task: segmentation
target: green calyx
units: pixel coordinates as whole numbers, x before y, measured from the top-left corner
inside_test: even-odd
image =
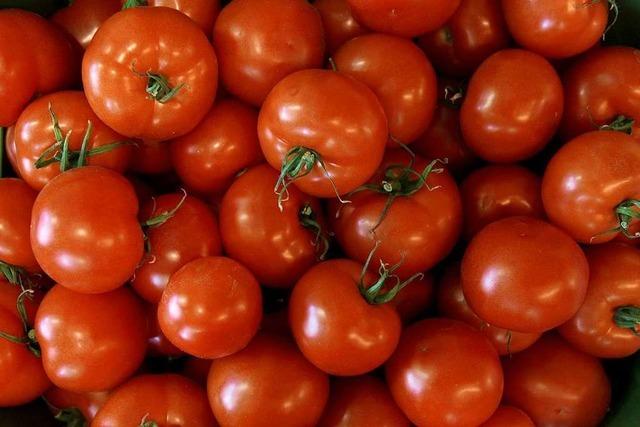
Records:
[[[183,189],[180,190],[184,193],[182,197],[175,207],[170,210],[162,212],[148,219],[140,224],[142,228],[145,233],[144,237],[145,251],[147,254],[151,253],[151,244],[150,240],[147,235],[146,231],[149,229],[161,226],[165,223],[170,219],[176,215],[185,202],[188,196],[187,192]]]
[[[317,216],[308,202],[301,209],[298,215],[300,224],[305,228],[311,231],[314,235],[314,245],[318,254],[318,260],[324,260],[329,249],[330,248],[329,237],[328,233],[326,233],[317,219]]]
[[[151,71],[147,71],[143,73],[139,72],[135,69],[135,62],[131,67],[132,72],[138,76],[147,79],[147,83],[145,91],[152,98],[156,101],[162,104],[166,103],[175,97],[177,94],[186,84],[182,83],[175,87],[171,87],[166,76]]]
[[[33,299],[34,291],[30,289],[26,289],[21,292],[17,299],[16,304],[17,310],[24,329],[24,336],[18,337],[4,332],[0,332],[0,337],[16,344],[21,344],[26,345],[30,352],[36,357],[40,357],[41,353],[34,329],[30,328],[29,321],[25,306],[25,298]]]
[[[614,316],[614,321],[617,326],[621,328],[628,329],[637,335],[640,335],[638,332],[638,328],[640,325],[640,307],[632,306],[624,306],[616,309]]]
[[[147,6],[149,1],[145,0],[126,0],[122,6],[122,10],[143,6]]]
[[[23,290],[31,287],[32,283],[30,277],[28,273],[24,268],[10,264],[0,261],[0,274],[5,277],[8,282],[12,284],[20,286]]]
[[[633,130],[633,126],[636,120],[622,115],[618,115],[610,123],[603,125],[598,128],[601,130],[605,130],[621,132],[626,134],[631,135]]]
[[[88,427],[88,424],[84,416],[78,408],[72,407],[70,408],[65,408],[61,410],[55,415],[55,419],[63,423],[67,427]]]
[[[633,220],[640,219],[640,200],[630,199],[621,203],[616,207],[615,212],[619,225],[615,230],[620,232],[626,237],[631,239],[640,238],[640,232],[631,233],[630,228]]]

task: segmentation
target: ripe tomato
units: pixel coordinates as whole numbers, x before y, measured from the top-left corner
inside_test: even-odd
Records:
[[[89,166],[68,171],[54,178],[39,194],[33,207],[31,222],[31,243],[35,257],[45,273],[58,283],[78,292],[93,293],[105,292],[122,286],[133,274],[143,255],[143,233],[137,219],[138,202],[131,184],[122,176],[107,169]]]
[[[282,427],[310,427],[315,426],[321,415],[329,395],[329,381],[327,376],[308,362],[288,340],[280,337],[260,334],[243,350],[233,355],[214,361],[209,374],[207,390],[213,413],[222,427],[248,426],[257,427],[277,426]]]
[[[423,277],[419,277],[409,283],[399,291],[395,298],[388,303],[395,308],[404,324],[408,324],[427,311],[432,304],[434,291],[433,288],[433,277],[427,273]]]
[[[524,167],[513,165],[492,165],[477,170],[470,174],[461,185],[461,194],[465,215],[465,225],[464,230],[467,238],[471,238],[487,224],[506,217],[524,215],[540,218],[544,218],[544,211],[541,196],[541,179]]]
[[[139,367],[145,355],[147,342],[147,322],[142,305],[132,292],[124,288],[96,295],[82,294],[68,289],[60,285],[55,285],[45,296],[37,312],[35,323],[36,335],[42,351],[42,361],[47,375],[55,385],[68,391],[83,392],[109,390],[122,382]]]
[[[237,352],[246,346],[257,331],[262,315],[262,298],[259,285],[253,275],[241,264],[229,258],[221,257],[206,257],[189,262],[172,275],[158,306],[158,320],[163,333],[176,346],[188,354],[201,358],[212,359],[222,357]]]
[[[437,318],[424,320],[411,325],[404,331],[398,348],[386,366],[386,377],[392,394],[396,402],[413,423],[422,426],[477,426],[489,418],[499,405],[503,389],[503,376],[498,355],[489,341],[480,333],[464,323],[454,320]]]
[[[150,174],[155,175],[169,173],[173,171],[172,160],[172,156],[170,150],[170,144],[162,142],[152,141],[137,141],[137,145],[134,150],[129,167],[130,171],[141,174]]]
[[[335,379],[332,383],[330,397],[318,427],[356,427],[360,426],[395,427],[409,427],[410,423],[394,401],[384,382],[372,376],[359,376],[361,377]]]
[[[74,0],[68,6],[57,11],[51,18],[51,20],[66,30],[78,43],[85,50],[104,21],[121,9],[121,4],[120,0]]]
[[[278,83],[270,93],[260,111],[258,123],[258,132],[262,149],[267,161],[275,168],[281,171],[284,186],[293,181],[303,192],[319,197],[333,197],[350,192],[367,181],[380,164],[388,137],[387,121],[383,108],[373,92],[365,85],[342,73],[324,70],[303,70],[290,75]],[[279,187],[280,194],[287,191]]]
[[[0,178],[0,261],[14,266],[21,267],[32,272],[39,272],[40,268],[35,258],[29,241],[30,225],[32,208],[37,196],[36,192],[23,181],[16,178]]]
[[[326,45],[328,54],[332,54],[347,41],[360,35],[365,34],[369,31],[354,19],[347,0],[318,0],[313,3],[321,17],[324,31]]]
[[[147,337],[148,348],[147,353],[152,356],[159,357],[167,356],[168,357],[178,357],[184,355],[183,351],[172,344],[162,331],[159,324],[157,313],[157,305],[153,304],[145,304],[145,312],[147,316],[148,328],[148,339]]]
[[[517,49],[508,49],[497,52],[484,61],[472,76],[461,111],[460,122],[465,142],[479,156],[488,161],[506,163],[519,161],[531,157],[543,148],[553,136],[559,125],[563,109],[563,91],[561,81],[552,65],[542,57],[534,53]]]
[[[536,426],[545,427],[557,426],[570,427],[596,427],[604,416],[609,405],[611,389],[605,372],[598,359],[574,349],[554,333],[542,338],[530,348],[503,361],[505,380],[504,398],[507,403],[522,409],[530,416]]]
[[[529,416],[520,409],[510,406],[501,406],[492,416],[489,420],[482,424],[480,427],[536,427]]]
[[[4,147],[6,156],[9,163],[15,174],[20,178],[16,156],[15,136],[14,127],[15,126],[11,126],[5,129],[4,140]]]
[[[100,410],[91,424],[92,427],[135,426],[152,424],[159,427],[180,426],[207,427],[216,427],[217,425],[209,407],[205,391],[194,382],[182,376],[174,374],[161,374],[159,375],[142,375],[132,378],[113,392]]]
[[[213,41],[220,59],[220,78],[225,88],[232,94],[244,101],[259,107],[271,89],[282,79],[293,72],[309,68],[320,68],[323,62],[325,49],[322,23],[318,12],[306,0],[232,0],[221,12],[214,26]]]
[[[91,423],[97,413],[107,400],[110,394],[110,391],[105,391],[78,393],[62,389],[54,386],[45,392],[43,396],[54,415],[58,415],[62,411],[69,411],[73,409],[77,410],[87,423]]]
[[[598,43],[607,26],[609,3],[605,1],[579,2],[572,0],[502,0],[502,10],[510,32],[518,44],[529,50],[549,58],[566,58],[582,53]]]
[[[176,10],[162,7],[137,7],[120,11],[103,23],[84,55],[82,69],[84,90],[90,105],[95,112],[109,127],[126,136],[152,140],[164,140],[186,134],[198,124],[212,105],[216,93],[218,76],[216,55],[207,38],[192,20]],[[133,31],[137,36],[131,37]]]
[[[209,36],[213,30],[213,26],[220,11],[220,0],[121,0],[121,3],[127,6],[127,3],[132,3],[132,7],[139,6],[162,7],[166,7],[175,9],[183,13],[193,20],[202,30],[205,34]]]
[[[228,188],[234,177],[245,168],[259,164],[263,159],[257,135],[257,112],[249,106],[232,99],[226,99],[218,102],[192,132],[176,139],[171,142],[171,160],[175,169],[181,180],[186,186],[198,192],[205,193],[221,192]]]
[[[499,50],[506,48],[509,43],[509,35],[499,3],[494,0],[462,0],[459,6],[449,20],[440,28],[419,38],[418,43],[426,53],[438,70],[449,76],[467,77],[488,57]]]
[[[405,37],[414,37],[436,29],[446,22],[453,14],[460,4],[460,0],[441,1],[435,0],[347,0],[357,21],[375,31],[393,34]]]
[[[550,224],[535,218],[522,216],[503,219],[489,224],[475,236],[467,248],[462,263],[461,273],[464,295],[471,308],[479,317],[492,325],[514,331],[535,333],[549,330],[567,321],[578,311],[586,295],[589,271],[587,261],[581,249],[567,234]]]
[[[634,219],[640,216],[634,209],[640,198],[640,146],[637,140],[621,132],[605,131],[594,131],[582,135],[565,144],[548,163],[542,182],[542,197],[545,210],[550,220],[567,231],[572,237],[582,243],[600,243],[612,240],[619,234],[632,235],[630,228]]]

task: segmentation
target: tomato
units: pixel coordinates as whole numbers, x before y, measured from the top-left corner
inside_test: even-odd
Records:
[[[577,312],[585,298],[589,272],[587,260],[580,247],[567,234],[550,224],[535,218],[522,216],[502,219],[488,225],[475,236],[467,248],[462,262],[461,273],[464,296],[472,309],[480,318],[493,325],[513,331],[537,333],[552,329],[570,319]]]
[[[455,320],[437,318],[420,321],[410,326],[404,331],[398,348],[386,366],[386,377],[392,394],[396,402],[413,423],[422,426],[477,426],[489,418],[499,405],[503,389],[503,376],[498,355],[489,341],[480,333],[464,323]]]
[[[443,1],[433,0],[347,0],[357,21],[369,28],[376,31],[393,34],[405,37],[414,37],[436,29],[446,22],[454,13],[460,4],[460,0]]]
[[[213,34],[213,42],[220,59],[220,74],[221,82],[228,91],[242,100],[256,106],[260,106],[271,89],[281,80],[293,72],[309,68],[319,68],[323,65],[325,47],[322,22],[318,13],[306,0],[232,0],[221,12],[215,24]]]
[[[318,426],[323,427],[361,427],[368,426],[389,427],[409,427],[410,423],[394,401],[384,382],[372,376],[363,376],[359,377],[335,379],[331,386],[330,398]]]
[[[496,0],[462,0],[456,11],[442,27],[419,38],[418,43],[432,61],[435,67],[446,75],[464,77],[469,75],[488,57],[499,50],[506,48],[509,43],[509,35],[500,5]]]
[[[141,174],[161,174],[173,172],[172,157],[170,150],[170,144],[162,142],[146,141],[138,141],[136,146],[129,166],[129,170]]]
[[[573,0],[502,0],[502,10],[510,32],[518,44],[529,50],[550,58],[566,58],[582,53],[598,43],[608,25],[608,15],[609,3],[604,1],[586,2],[577,2]]]
[[[15,174],[19,177],[19,173],[17,161],[16,156],[15,135],[14,126],[11,126],[5,129],[4,140],[4,147],[6,156],[9,163]]]
[[[107,125],[125,136],[153,140],[163,140],[184,135],[193,129],[205,115],[212,105],[216,94],[218,74],[216,55],[207,38],[192,20],[173,9],[161,7],[138,7],[120,11],[104,22],[85,52],[82,68],[84,90],[90,105],[95,112]]]
[[[51,17],[51,20],[66,30],[78,43],[85,50],[104,21],[120,10],[121,6],[120,0],[75,0],[68,6],[59,10]]]
[[[331,218],[338,242],[349,257],[364,263],[373,247],[379,242],[371,267],[376,271],[381,261],[391,264],[401,263],[396,272],[402,278],[430,269],[450,252],[459,237],[462,224],[462,208],[456,183],[447,171],[416,156],[413,166],[409,165],[410,159],[404,150],[388,151],[378,172],[371,182],[378,189],[361,191],[349,197],[352,202],[341,206],[333,202]],[[434,170],[427,174],[425,183],[421,183],[417,175],[427,172],[431,166]],[[390,207],[385,209],[388,200],[392,200]]]
[[[552,65],[542,57],[534,53],[517,49],[508,49],[497,52],[484,61],[472,76],[461,111],[460,122],[465,142],[478,156],[491,162],[509,163],[527,159],[541,150],[550,140],[559,126],[563,110],[563,91],[561,81]]]
[[[492,416],[489,420],[482,424],[480,427],[535,427],[530,417],[520,409],[510,406],[501,406]]]
[[[322,20],[327,50],[328,54],[332,54],[347,41],[369,31],[356,21],[352,14],[347,0],[318,0],[313,3],[319,14]]]
[[[151,423],[156,426],[161,427],[179,426],[212,427],[217,426],[208,404],[205,391],[192,381],[179,375],[173,374],[163,374],[159,375],[142,375],[132,378],[113,392],[98,413],[91,426],[96,427],[127,426],[136,426]]]
[[[409,283],[399,291],[395,298],[388,303],[396,308],[396,310],[404,323],[407,324],[414,320],[420,315],[425,313],[432,304],[434,291],[433,288],[433,277],[427,273],[423,277],[419,277]]]
[[[193,20],[202,30],[205,34],[210,35],[213,29],[214,23],[220,11],[220,0],[121,0],[121,4],[133,3],[133,7],[142,3],[143,6],[158,7],[166,7],[175,9],[183,13]]]
[[[0,178],[0,263],[5,263],[24,268],[33,272],[39,272],[40,268],[35,258],[29,242],[30,225],[32,208],[37,196],[36,192],[20,179],[14,178]]]
[[[152,356],[161,357],[178,357],[184,355],[182,351],[172,344],[162,331],[159,324],[157,313],[157,305],[153,304],[146,304],[145,306],[147,318],[148,330],[148,337],[147,341],[148,345],[148,354]]]
[[[31,222],[31,245],[37,261],[45,273],[62,285],[78,292],[95,293],[105,292],[122,286],[133,274],[143,255],[143,233],[137,220],[138,202],[132,186],[124,177],[107,169],[89,166],[68,171],[54,178],[39,194],[33,207]]]
[[[69,150],[80,151],[85,137],[89,136],[87,148],[89,152],[93,149],[115,143],[125,143],[127,139],[108,127],[95,115],[82,91],[65,91],[51,94],[37,99],[26,108],[19,117],[14,130],[16,150],[16,157],[20,174],[26,182],[36,190],[40,190],[56,176],[60,174],[60,163],[56,162],[40,169],[35,164],[45,152],[56,144],[58,148],[50,155],[45,156],[44,160],[52,158],[54,153],[61,153],[63,141],[68,134]],[[121,145],[105,153],[87,156],[87,164],[105,167],[121,173],[127,168],[132,154],[131,146]],[[91,122],[91,130],[88,129],[88,122]]]
[[[632,235],[630,228],[634,219],[639,217],[633,209],[640,197],[640,146],[637,140],[621,132],[605,131],[594,131],[582,135],[565,144],[548,163],[542,182],[542,198],[545,210],[550,220],[567,231],[572,237],[582,243],[600,243],[612,240],[619,234]]]
[[[258,131],[261,146],[266,159],[275,169],[282,170],[283,186],[293,180],[296,186],[306,193],[319,197],[333,197],[350,192],[367,181],[380,164],[388,137],[387,121],[383,108],[373,92],[365,85],[342,73],[324,70],[304,70],[290,75],[278,83],[266,99],[259,114]],[[279,192],[286,192],[286,187]]]
[[[177,208],[174,215],[161,224],[147,229],[146,235],[148,250],[141,265],[137,269],[131,284],[137,293],[151,303],[158,303],[171,275],[187,263],[197,258],[216,255],[220,255],[222,250],[221,245],[220,234],[215,216],[207,205],[195,197],[176,194],[166,194],[148,201],[143,209],[143,214],[145,219],[156,217],[173,210]]]
[[[223,191],[228,188],[234,177],[245,168],[259,164],[263,159],[257,135],[257,111],[238,101],[230,99],[226,99],[218,102],[193,131],[186,135],[171,141],[171,160],[176,171],[183,183],[190,188],[201,193],[211,193]]]
[[[90,423],[95,417],[97,413],[107,400],[110,394],[110,391],[105,391],[78,393],[66,390],[57,387],[53,387],[45,392],[43,396],[54,415],[58,415],[62,411],[69,411],[73,409],[78,410],[86,422]]]
[[[461,185],[461,194],[465,215],[465,234],[467,238],[471,238],[486,225],[499,219],[513,216],[526,215],[541,218],[545,217],[541,196],[541,179],[524,167],[513,165],[492,165],[477,170],[470,174]]]
[[[277,426],[282,427],[310,427],[315,426],[321,415],[329,395],[329,381],[327,376],[308,362],[288,340],[279,337],[260,334],[243,350],[235,354],[213,362],[209,375],[207,389],[210,403],[216,418],[222,427],[246,426],[259,427]]]
[[[60,285],[55,285],[45,296],[37,312],[35,323],[36,335],[42,351],[42,361],[47,375],[55,385],[66,390],[77,392],[84,392],[108,390],[121,383],[139,367],[145,355],[147,342],[147,323],[143,306],[131,291],[124,288],[96,295],[82,294],[68,289]]]
[[[611,388],[604,370],[598,359],[574,349],[556,335],[552,334],[544,337],[530,348],[503,361],[505,378],[504,398],[507,403],[522,409],[530,416],[536,426],[543,427],[559,426],[572,427],[594,427],[598,425],[606,413],[610,400]]]
[[[221,257],[206,257],[189,262],[172,275],[158,306],[158,319],[162,331],[172,344],[189,354],[201,358],[212,359],[222,357],[237,352],[246,346],[257,331],[262,315],[262,298],[259,285],[253,275],[241,264],[229,258]]]

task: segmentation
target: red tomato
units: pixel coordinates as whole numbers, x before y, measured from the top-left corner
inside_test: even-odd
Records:
[[[308,362],[290,342],[283,338],[262,334],[255,337],[246,349],[235,354],[213,362],[209,375],[207,389],[210,403],[216,418],[222,427],[250,426],[255,427],[310,427],[315,426],[321,415],[329,394],[329,382],[327,376]]]
[[[461,187],[461,194],[465,215],[465,225],[464,230],[467,238],[471,238],[486,225],[499,219],[514,216],[526,215],[541,218],[545,217],[541,196],[541,179],[524,167],[513,165],[493,165],[476,170],[467,177]]]
[[[202,29],[205,34],[210,35],[213,29],[213,26],[220,11],[220,0],[133,0],[121,0],[121,3],[125,4],[129,1],[135,5],[137,3],[145,6],[158,7],[166,7],[175,9],[183,13],[189,17]]]
[[[211,193],[223,191],[228,188],[234,177],[245,168],[259,164],[263,159],[257,135],[257,112],[245,104],[229,99],[219,101],[192,132],[171,142],[171,160],[175,169],[181,180],[187,187],[202,193]]]
[[[73,409],[78,410],[86,422],[89,423],[94,419],[97,413],[107,400],[110,394],[109,391],[78,393],[62,389],[54,386],[45,392],[43,396],[54,415],[58,415],[61,411]]]
[[[482,424],[480,427],[536,427],[529,416],[520,409],[510,406],[501,406],[492,416],[489,420]]]
[[[368,32],[369,31],[356,21],[352,14],[347,0],[318,0],[313,3],[319,14],[322,20],[327,50],[329,54],[332,54],[347,41],[353,38]]]
[[[461,127],[465,142],[479,156],[491,162],[509,163],[529,158],[541,150],[551,139],[559,125],[563,109],[563,91],[561,82],[552,65],[541,56],[524,50],[509,49],[497,52],[484,61],[472,76],[461,112]]]
[[[259,107],[271,89],[282,79],[293,72],[309,68],[320,68],[323,62],[325,49],[322,23],[318,12],[306,0],[232,0],[221,12],[214,26],[213,41],[220,59],[220,78],[224,86],[228,91],[242,100]]]
[[[566,427],[596,427],[606,414],[610,400],[611,388],[607,377],[598,359],[583,353],[573,348],[556,335],[547,335],[527,350],[503,360],[505,379],[504,399],[507,403],[522,409],[530,416],[536,426],[543,427],[561,426]]]
[[[120,0],[75,0],[66,7],[56,12],[51,18],[51,20],[66,30],[78,43],[85,50],[104,21],[121,9],[121,4]]]
[[[630,227],[635,218],[640,216],[634,209],[640,198],[640,145],[637,140],[621,132],[605,131],[596,131],[584,134],[565,144],[548,163],[542,182],[542,197],[545,210],[550,220],[567,231],[573,238],[582,243],[600,243],[612,240],[620,233],[632,236]]]
[[[464,77],[469,75],[488,57],[499,50],[506,48],[509,43],[509,36],[501,8],[498,2],[494,0],[462,0],[456,11],[444,26],[433,32],[424,35],[419,38],[418,43],[432,61],[435,67],[446,75]]]
[[[68,391],[83,392],[109,390],[122,382],[139,367],[145,355],[147,342],[147,322],[142,305],[132,292],[124,288],[109,292],[93,295],[78,293],[56,284],[45,296],[38,310],[35,321],[35,328],[38,341],[42,350],[42,360],[47,375],[55,385]]]
[[[405,37],[414,37],[436,29],[446,22],[454,13],[460,4],[460,0],[441,1],[437,0],[348,0],[351,9],[358,22],[376,31],[393,34]]]
[[[550,58],[567,58],[583,52],[595,45],[601,38],[607,26],[609,3],[601,1],[589,2],[577,2],[573,0],[501,0],[502,10],[510,32],[518,44],[529,50]]]
[[[367,426],[388,427],[410,427],[410,423],[394,401],[384,382],[372,376],[362,376],[351,378],[338,378],[332,383],[330,397],[318,427],[363,427]]]
[[[165,336],[160,327],[157,314],[157,305],[153,304],[146,304],[145,307],[147,316],[148,328],[148,337],[147,341],[148,345],[148,354],[152,356],[161,357],[178,357],[184,355],[184,353],[169,341],[169,339]]]
[[[262,149],[267,161],[275,168],[280,170],[284,186],[292,180],[303,192],[319,197],[333,197],[350,192],[368,180],[380,164],[388,137],[387,121],[383,108],[373,92],[368,87],[352,78],[339,72],[323,70],[305,70],[290,75],[278,83],[266,99],[259,115],[258,132]]]
[[[53,280],[75,291],[89,293],[105,292],[122,286],[133,274],[143,255],[143,234],[137,219],[138,203],[133,187],[124,177],[110,170],[98,167],[85,167],[65,172],[52,180],[39,194],[33,207],[31,223],[31,243],[35,257],[41,267]]]
[[[467,248],[462,263],[461,273],[464,295],[471,308],[479,317],[492,325],[514,331],[535,333],[549,330],[567,321],[577,312],[585,298],[589,272],[587,260],[580,247],[565,233],[552,225],[535,218],[522,216],[503,219],[489,224],[475,236]]]
[[[158,320],[163,333],[172,343],[185,352],[196,357],[211,359],[222,357],[237,352],[246,346],[257,331],[262,315],[262,299],[259,284],[249,270],[234,260],[223,257],[208,257],[194,260],[188,263],[172,275],[158,306]]]
[[[433,277],[427,273],[423,277],[419,277],[409,283],[399,291],[395,298],[388,303],[396,308],[396,310],[404,323],[407,324],[414,320],[420,315],[425,313],[431,305],[433,300]]]
[[[34,273],[41,270],[34,256],[29,240],[31,216],[32,208],[37,196],[36,192],[20,179],[14,178],[0,178],[0,262],[6,263],[26,269]]]
[[[208,404],[205,391],[191,380],[176,374],[163,374],[159,375],[142,375],[132,378],[113,392],[98,413],[91,427],[134,426],[150,424],[159,427],[183,426],[204,427],[213,427],[217,426]]]
[[[393,397],[403,411],[413,423],[422,426],[476,426],[488,419],[498,406],[502,397],[503,383],[503,376],[498,355],[489,341],[480,333],[464,323],[455,320],[435,318],[421,321],[410,326],[404,331],[398,348],[386,366],[386,377]]]
[[[172,156],[170,150],[170,144],[162,142],[138,141],[136,146],[129,166],[129,170],[141,174],[163,174],[172,172],[173,168],[172,163]]]
[[[95,112],[109,127],[126,136],[152,140],[163,140],[184,135],[193,129],[205,115],[212,105],[216,93],[218,76],[216,55],[207,38],[192,20],[173,9],[161,7],[138,7],[120,11],[103,23],[84,55],[82,69],[84,89],[89,103]]]
[[[20,178],[16,156],[15,135],[14,126],[10,126],[4,130],[4,143],[5,153],[8,161],[12,168],[14,173]]]

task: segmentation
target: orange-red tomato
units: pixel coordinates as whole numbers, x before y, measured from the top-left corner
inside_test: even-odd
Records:
[[[78,393],[62,389],[54,386],[45,392],[43,396],[54,415],[58,414],[62,410],[74,408],[80,411],[86,422],[90,423],[95,417],[97,413],[107,400],[111,391],[105,391]]]
[[[332,54],[347,41],[362,34],[366,34],[368,30],[355,20],[352,14],[347,0],[316,0],[313,4],[319,13],[322,20],[326,44],[327,52]]]
[[[480,427],[535,427],[534,423],[528,415],[521,410],[512,406],[500,406],[489,420],[482,424]]]
[[[118,12],[121,8],[121,0],[75,0],[66,7],[56,12],[51,18],[51,20],[66,30],[78,43],[85,50],[93,38],[98,29],[106,19]]]
[[[6,263],[26,269],[32,272],[41,271],[32,251],[29,238],[32,208],[37,196],[36,192],[23,181],[15,178],[0,178],[0,262]]]
[[[220,0],[145,0],[146,5],[152,7],[166,7],[178,10],[186,15],[194,21],[202,30],[209,37],[214,27],[213,26],[220,11]],[[127,0],[119,0],[124,4]]]

